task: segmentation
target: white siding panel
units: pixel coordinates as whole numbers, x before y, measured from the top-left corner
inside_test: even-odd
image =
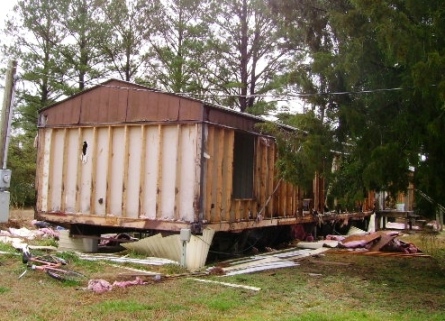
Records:
[[[65,150],[67,154],[65,158],[67,163],[66,166],[65,180],[64,184],[65,188],[65,212],[72,213],[76,212],[76,188],[77,178],[79,174],[79,170],[78,168],[80,161],[81,148],[78,146],[79,138],[79,131],[76,129],[67,130],[67,136],[65,140],[65,144],[67,144]]]
[[[53,134],[53,145],[51,158],[52,158],[51,178],[50,187],[51,198],[50,211],[60,211],[62,207],[61,202],[62,185],[63,185],[62,179],[63,167],[63,159],[64,143],[65,143],[63,130],[56,130]]]
[[[97,139],[96,162],[97,160],[96,169],[96,191],[95,200],[95,210],[96,214],[101,215],[106,215],[107,185],[108,162],[109,156],[109,146],[108,135],[109,127],[104,127],[97,130]]]
[[[109,193],[110,213],[106,214],[111,214],[117,216],[122,216],[123,185],[124,171],[124,167],[125,137],[125,131],[124,127],[113,127],[112,138],[111,165],[110,178],[110,188]]]
[[[146,147],[145,170],[145,183],[143,196],[145,201],[145,207],[142,211],[141,215],[150,219],[156,219],[157,205],[157,193],[158,185],[157,187],[159,163],[159,156],[161,136],[160,126],[150,126],[146,128]]]
[[[181,164],[177,164],[181,167],[180,174],[179,195],[178,195],[180,203],[179,212],[179,216],[181,220],[190,222],[194,221],[194,201],[196,162],[196,148],[197,132],[195,126],[184,126],[181,132],[181,144],[180,148],[181,160]]]
[[[178,148],[178,126],[165,126],[163,132],[163,139],[161,159],[161,183],[160,194],[161,198],[160,211],[160,215],[162,219],[174,219],[175,209],[176,185],[177,164]]]
[[[82,156],[80,172],[81,172],[80,190],[80,212],[90,214],[91,189],[92,176],[93,162],[94,160],[90,152],[94,150],[93,128],[82,129],[82,138],[80,142],[82,144],[78,148],[79,158]],[[82,154],[82,150],[84,142],[86,142],[87,146],[85,155]]]
[[[128,152],[129,152],[128,165],[128,180],[126,184],[127,201],[126,216],[132,218],[137,218],[139,210],[139,197],[141,171],[141,154],[142,148],[141,131],[141,127],[129,127],[129,137],[128,141],[129,145]]]
[[[41,190],[39,192],[39,197],[41,200],[41,209],[44,213],[48,211],[48,190],[50,170],[51,170],[50,165],[51,154],[52,144],[51,146],[52,140],[52,129],[48,129],[43,131],[44,135],[44,147],[42,164],[42,168],[40,180],[41,180],[40,186]]]

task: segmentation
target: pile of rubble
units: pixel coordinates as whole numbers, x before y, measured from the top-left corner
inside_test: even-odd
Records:
[[[367,252],[370,254],[376,254],[379,252],[389,253],[388,252],[411,255],[422,255],[422,251],[417,246],[412,243],[404,242],[398,238],[401,234],[397,231],[393,231],[385,230],[373,232],[367,232],[354,227],[351,227],[347,235],[327,235],[324,240],[309,242],[300,242],[296,245],[300,248],[309,248],[313,249],[323,247],[345,249],[355,252]]]

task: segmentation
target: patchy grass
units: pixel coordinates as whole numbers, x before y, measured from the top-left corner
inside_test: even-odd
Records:
[[[0,290],[2,318],[13,320],[75,320],[82,319],[107,321],[140,319],[173,320],[299,320],[315,321],[374,320],[416,321],[445,319],[445,276],[436,260],[429,258],[374,257],[349,254],[344,252],[331,250],[323,257],[301,260],[300,266],[259,273],[224,277],[211,276],[210,279],[260,287],[258,292],[212,284],[204,284],[182,277],[166,278],[158,283],[147,277],[148,284],[121,289],[117,288],[102,294],[96,294],[85,290],[86,283],[75,286],[65,286],[42,273],[30,270],[21,280],[16,279],[24,267],[17,256],[1,257],[0,276],[2,283]],[[119,273],[127,271],[103,262],[88,262],[72,259],[69,266],[93,278],[103,278],[111,282],[120,279]]]
[[[37,271],[29,271],[22,279],[17,278],[25,268],[20,258],[10,247],[0,244],[0,250],[7,250],[13,254],[0,255],[0,306],[3,320],[96,320],[105,321],[128,320],[151,320],[204,321],[208,320],[253,321],[275,320],[290,321],[349,321],[363,320],[376,321],[385,320],[404,321],[445,320],[445,276],[441,254],[445,246],[444,237],[442,233],[432,240],[426,240],[438,251],[428,250],[435,258],[407,257],[387,257],[365,256],[332,250],[322,257],[300,260],[300,266],[258,273],[226,277],[208,276],[212,280],[242,284],[262,288],[258,292],[215,284],[197,282],[187,277],[176,276],[155,282],[151,276],[145,278],[148,284],[125,288],[116,288],[100,295],[86,290],[87,280],[81,284],[67,286]],[[60,255],[69,261],[69,268],[81,272],[91,279],[102,278],[110,282],[124,279],[121,273],[132,273],[126,269],[113,266],[106,262],[93,262],[81,260],[72,252],[65,252]],[[148,267],[132,265],[128,267],[176,275],[185,272],[176,266]],[[421,235],[415,234],[403,238],[404,241],[411,241],[423,250]],[[126,275],[126,279],[134,279],[134,275]]]

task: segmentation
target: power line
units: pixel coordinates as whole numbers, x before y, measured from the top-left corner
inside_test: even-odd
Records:
[[[275,94],[250,94],[246,95],[236,94],[208,93],[182,92],[174,94],[192,98],[244,98],[253,98],[272,99],[276,101],[286,101],[304,98],[323,96],[331,96],[352,95],[369,94],[385,92],[401,91],[406,89],[401,87],[395,87],[391,88],[381,88],[364,90],[354,91],[323,92],[312,93],[298,92],[277,95]],[[98,86],[119,89],[138,91],[143,91],[158,92],[171,93],[164,90],[149,88],[138,88],[122,86],[116,86],[97,84],[93,84],[97,79],[89,79],[84,83],[94,86]],[[55,81],[61,81],[56,78],[49,76],[39,72],[33,72],[36,74],[43,75]],[[68,88],[76,89],[76,85],[67,85]],[[72,80],[75,77],[71,77]],[[88,88],[84,89],[88,91]]]

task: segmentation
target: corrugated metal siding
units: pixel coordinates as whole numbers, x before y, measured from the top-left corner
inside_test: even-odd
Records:
[[[182,245],[179,234],[164,236],[160,233],[154,235],[136,242],[124,243],[123,246],[138,253],[145,254],[151,256],[167,258],[181,263]],[[202,235],[192,235],[189,242],[185,242],[186,246],[185,253],[185,265],[189,271],[194,271],[204,266],[206,261],[210,245],[214,237],[215,231],[211,229],[204,229]]]
[[[40,129],[39,134],[38,177],[37,183],[38,195],[38,212],[56,212],[90,214],[98,216],[110,215],[125,218],[144,218],[166,220],[196,221],[196,200],[199,196],[201,150],[200,152],[201,131],[198,124],[191,125],[138,125],[68,128],[52,128]],[[86,151],[83,155],[83,145]]]

